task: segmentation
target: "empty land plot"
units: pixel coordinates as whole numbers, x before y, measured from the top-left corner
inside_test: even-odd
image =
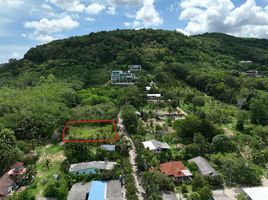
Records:
[[[70,140],[105,140],[115,138],[115,136],[114,125],[111,123],[88,123],[84,124],[74,124],[68,125],[68,129],[66,133],[65,139]]]

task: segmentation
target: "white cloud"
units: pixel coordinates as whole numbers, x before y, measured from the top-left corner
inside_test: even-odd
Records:
[[[80,2],[80,0],[50,0],[51,3],[64,10],[71,12],[83,12],[85,9],[85,5]]]
[[[17,45],[7,44],[5,45],[1,45],[0,48],[0,63],[7,63],[10,58],[14,58],[18,59],[22,58],[25,53],[30,47],[31,46],[21,45]]]
[[[86,8],[86,12],[90,15],[96,15],[98,14],[105,9],[105,6],[101,4],[97,3],[93,3],[91,4]]]
[[[143,7],[139,10],[138,10],[136,14],[135,19],[132,23],[132,26],[135,28],[148,27],[152,27],[161,25],[163,23],[163,19],[161,18],[159,14],[156,10],[154,4],[154,0],[144,0],[144,2]],[[131,22],[126,22],[125,25],[129,23]]]
[[[108,7],[107,9],[107,13],[111,15],[115,15],[116,13],[116,7]]]
[[[118,6],[132,5],[133,6],[141,6],[143,4],[144,0],[108,0],[108,1],[111,5]]]
[[[51,41],[55,39],[52,34],[57,33],[64,31],[68,31],[78,27],[79,26],[79,22],[75,21],[68,15],[64,17],[59,19],[54,19],[50,20],[46,18],[42,18],[41,20],[37,21],[30,21],[25,22],[24,26],[25,28],[34,29],[34,32],[29,34],[23,35],[36,40],[43,42],[47,42]]]
[[[268,10],[257,5],[256,4],[255,0],[246,0],[240,7],[235,7],[231,0],[182,0],[180,5],[182,9],[179,19],[188,21],[187,26],[183,30],[178,28],[178,31],[188,34],[200,34],[206,32],[223,32],[239,36],[268,38]]]
[[[20,58],[20,54],[16,52],[13,52],[10,57],[11,58],[15,58],[16,59]]]
[[[6,7],[11,8],[16,8],[22,5],[23,3],[24,5],[24,0],[1,0],[0,7],[1,8],[8,8]]]
[[[96,21],[95,18],[94,18],[89,17],[85,18],[85,20],[91,22]]]
[[[41,7],[42,8],[46,10],[52,10],[52,7],[50,5],[46,4],[42,4]]]

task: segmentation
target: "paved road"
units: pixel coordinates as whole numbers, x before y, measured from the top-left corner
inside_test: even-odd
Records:
[[[129,141],[131,146],[131,150],[129,151],[130,161],[130,162],[132,166],[132,174],[134,178],[135,184],[138,192],[137,193],[138,199],[140,200],[144,200],[143,194],[145,194],[145,192],[140,180],[138,176],[137,170],[136,157],[136,149],[134,144],[125,127],[122,122],[121,114],[119,114],[118,117],[118,124],[120,128],[120,130],[119,134],[124,135],[125,138]]]

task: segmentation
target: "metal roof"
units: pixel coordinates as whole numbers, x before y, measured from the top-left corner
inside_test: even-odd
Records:
[[[106,196],[106,200],[122,200],[122,188],[120,182],[117,180],[110,180],[112,181],[108,181],[107,185]]]
[[[90,187],[91,183],[77,183],[75,184],[74,184],[69,192],[67,200],[85,200],[88,192],[89,192]]]
[[[149,150],[155,150],[160,148],[163,149],[170,149],[170,147],[166,142],[162,142],[155,140],[152,140],[148,141],[142,142],[145,148],[149,148]]]
[[[213,192],[212,190],[213,198],[215,200],[231,200],[224,192],[224,190],[214,190]]]
[[[268,198],[268,187],[255,187],[251,188],[243,188],[243,190],[248,196],[251,200],[267,200]]]
[[[165,200],[178,200],[176,196],[173,192],[163,192],[162,195],[162,199]]]
[[[115,145],[102,145],[102,148],[108,151],[115,151]]]
[[[161,97],[161,94],[147,94],[147,97]]]
[[[74,164],[71,165],[69,169],[69,172],[75,172],[87,169],[93,169],[91,168],[97,169],[112,170],[116,164],[116,162],[112,162],[98,161],[93,161],[89,162],[85,162]]]
[[[212,167],[206,159],[200,156],[193,158],[189,160],[188,161],[188,162],[192,162],[196,163],[197,167],[198,166],[200,173],[204,176],[206,175],[213,176],[217,174],[213,167]]]
[[[74,184],[69,192],[67,200],[85,200],[88,193],[88,197],[89,197],[91,192],[96,192],[91,189],[95,190],[94,187],[91,187],[93,182],[88,182],[90,183],[78,183]],[[108,185],[106,187],[103,195],[105,200],[122,200],[122,188],[120,182],[117,180],[112,180],[107,182],[104,182]]]

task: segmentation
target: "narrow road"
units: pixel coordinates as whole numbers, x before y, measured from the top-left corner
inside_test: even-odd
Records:
[[[135,183],[137,190],[137,196],[139,200],[144,200],[143,194],[145,194],[144,188],[143,187],[138,176],[137,170],[138,172],[136,161],[136,149],[134,144],[125,127],[122,122],[121,114],[119,114],[118,117],[118,124],[120,128],[120,134],[124,135],[125,138],[129,141],[131,146],[131,150],[129,152],[130,162],[132,166],[132,174],[134,178]]]

